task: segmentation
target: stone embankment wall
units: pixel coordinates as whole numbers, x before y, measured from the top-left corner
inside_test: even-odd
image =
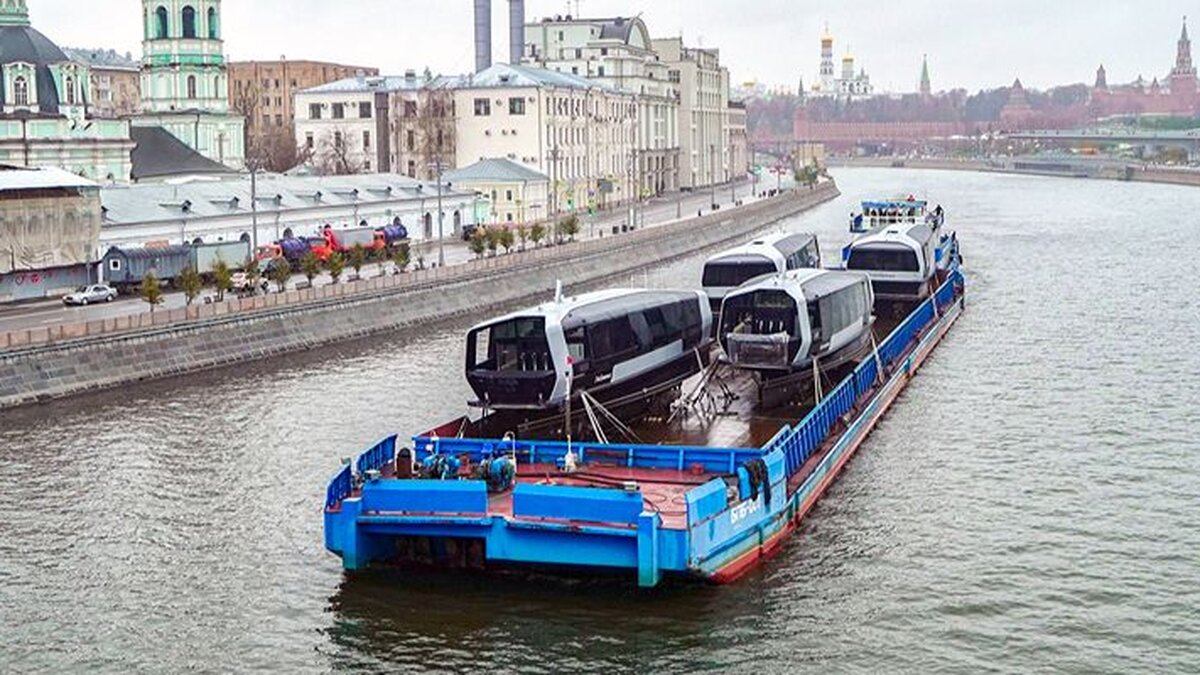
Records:
[[[12,346],[0,353],[0,409],[136,381],[166,377],[258,359],[420,323],[469,314],[484,318],[495,305],[548,297],[558,280],[568,287],[604,279],[746,237],[776,221],[835,198],[839,193],[834,183],[824,183],[812,190],[801,190],[741,207],[632,233],[510,255],[434,271],[369,280],[280,296],[279,304],[265,298],[225,302],[218,309],[194,308],[143,326],[89,337],[73,337],[79,329],[58,330],[55,343]]]
[[[829,167],[903,168],[929,170],[948,170],[1099,179],[1195,186],[1200,187],[1200,170],[1131,164],[1119,162],[1088,161],[1075,164],[1060,162],[1050,162],[1055,167],[1038,170],[1035,166],[1028,168],[1015,166],[1014,161],[1036,165],[1035,160],[979,160],[884,158],[832,158],[828,160]]]

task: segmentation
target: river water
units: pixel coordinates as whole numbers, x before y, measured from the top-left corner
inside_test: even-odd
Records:
[[[461,323],[401,332],[239,368],[129,387],[0,414],[0,671],[215,672],[443,671],[616,672],[952,671],[1197,672],[1200,666],[1200,316],[1193,265],[1200,259],[1200,189],[1062,179],[885,170],[838,171],[844,198],[784,225],[818,232],[834,260],[855,200],[912,193],[941,201],[964,246],[970,286],[969,310],[780,557],[738,585],[724,587],[674,585],[647,593],[623,581],[507,576],[412,576],[386,570],[346,579],[337,559],[323,550],[320,511],[327,479],[345,458],[392,432],[410,434],[461,412],[468,393],[459,371]],[[659,286],[698,276],[699,257],[639,275],[637,281]]]

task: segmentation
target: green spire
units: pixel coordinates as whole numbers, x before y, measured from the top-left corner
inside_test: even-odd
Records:
[[[30,25],[26,0],[0,0],[0,26],[26,26]]]
[[[920,86],[920,93],[924,95],[929,95],[931,92],[931,81],[927,59],[927,55],[923,57],[923,62]]]

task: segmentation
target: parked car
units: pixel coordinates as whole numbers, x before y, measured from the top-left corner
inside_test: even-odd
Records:
[[[92,303],[107,302],[112,302],[117,296],[117,291],[113,288],[105,284],[93,284],[95,285],[82,286],[78,287],[75,291],[63,297],[64,304],[85,306]]]

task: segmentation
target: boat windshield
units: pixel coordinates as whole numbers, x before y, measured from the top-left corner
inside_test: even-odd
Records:
[[[770,335],[783,333],[794,337],[796,333],[796,304],[794,299],[784,291],[761,291],[733,297],[726,301],[722,313],[722,331],[726,334]]]
[[[901,247],[860,247],[852,250],[847,264],[847,269],[861,271],[881,271],[916,272],[920,271],[919,261],[915,252],[910,249]]]
[[[703,272],[702,285],[707,288],[735,288],[749,280],[764,275],[774,273],[778,271],[774,263],[766,260],[760,261],[734,262],[714,262],[706,265]]]
[[[468,337],[468,370],[504,372],[552,372],[554,368],[545,331],[544,319],[540,317],[522,317],[472,331]]]

